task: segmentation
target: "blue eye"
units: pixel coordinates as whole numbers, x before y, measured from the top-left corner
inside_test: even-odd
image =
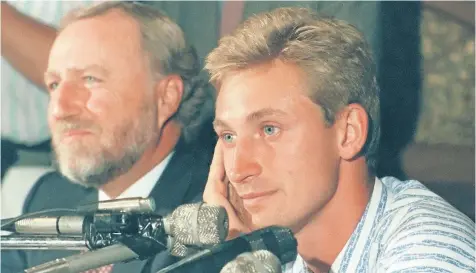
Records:
[[[97,82],[98,80],[98,79],[92,76],[85,76],[84,79],[88,82]]]
[[[269,125],[267,125],[263,127],[263,131],[266,135],[271,136],[276,134],[277,132],[278,134],[279,129],[277,127]]]
[[[52,91],[56,89],[57,88],[59,84],[56,82],[51,82],[53,83],[49,83],[48,86],[47,84],[48,90]]]
[[[227,133],[223,134],[221,137],[223,140],[224,141],[228,143],[232,143],[234,141],[235,137],[234,135]]]

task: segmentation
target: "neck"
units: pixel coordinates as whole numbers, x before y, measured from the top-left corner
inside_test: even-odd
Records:
[[[332,198],[312,221],[295,234],[298,242],[298,251],[305,261],[308,266],[314,273],[323,272],[328,272],[331,266],[351,236],[362,216],[370,199],[373,187],[373,181],[374,177],[369,175],[364,158],[350,162],[343,162],[340,167],[337,190]]]
[[[145,151],[141,158],[134,164],[130,170],[118,177],[102,186],[101,189],[112,199],[116,198],[138,180],[163,161],[166,156],[174,149],[180,137],[180,128],[175,122],[168,122],[163,128],[162,134],[158,142],[153,142]]]

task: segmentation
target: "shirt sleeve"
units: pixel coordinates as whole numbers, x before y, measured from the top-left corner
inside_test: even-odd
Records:
[[[475,272],[475,225],[470,219],[449,205],[444,203],[436,203],[432,204],[426,204],[419,208],[409,210],[403,219],[397,230],[389,238],[384,247],[378,267],[378,272],[397,272],[401,273],[410,272]]]

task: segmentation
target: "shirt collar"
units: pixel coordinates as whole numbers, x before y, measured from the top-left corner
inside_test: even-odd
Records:
[[[173,150],[168,156],[152,169],[128,188],[115,199],[135,197],[140,197],[145,198],[149,196],[152,190],[168,164],[174,153]],[[101,201],[106,201],[111,199],[105,192],[100,189],[98,195],[98,199],[101,203]]]
[[[338,255],[336,259],[333,263],[329,272],[340,272],[339,270],[342,263],[347,259],[347,254],[348,250],[355,251],[356,243],[358,236],[364,236],[363,239],[370,235],[370,230],[369,225],[374,223],[371,221],[366,221],[366,219],[373,219],[376,215],[376,210],[381,200],[382,195],[384,189],[381,180],[376,177],[371,197],[369,202],[356,228],[349,239],[344,247]],[[305,262],[302,257],[298,254],[296,259],[294,261],[284,265],[282,269],[284,273],[303,273],[307,272],[305,268],[306,266]]]

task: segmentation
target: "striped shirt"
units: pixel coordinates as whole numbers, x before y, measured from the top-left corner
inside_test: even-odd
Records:
[[[21,144],[34,145],[46,140],[50,138],[47,122],[47,107],[49,98],[46,92],[35,85],[18,72],[2,57],[1,68],[1,131],[2,137]],[[69,11],[77,7],[83,6],[94,1],[92,0],[84,0],[82,1],[10,1],[8,2],[20,12],[31,17],[44,24],[57,27],[62,17]]]
[[[353,233],[331,267],[331,272],[335,273],[348,272],[397,272],[401,273],[412,272],[475,272],[475,224],[468,217],[457,210],[443,199],[429,190],[419,182],[414,180],[400,181],[391,176],[376,180],[371,199],[361,219]],[[296,260],[284,266],[283,273],[306,273],[305,263],[299,255]]]

